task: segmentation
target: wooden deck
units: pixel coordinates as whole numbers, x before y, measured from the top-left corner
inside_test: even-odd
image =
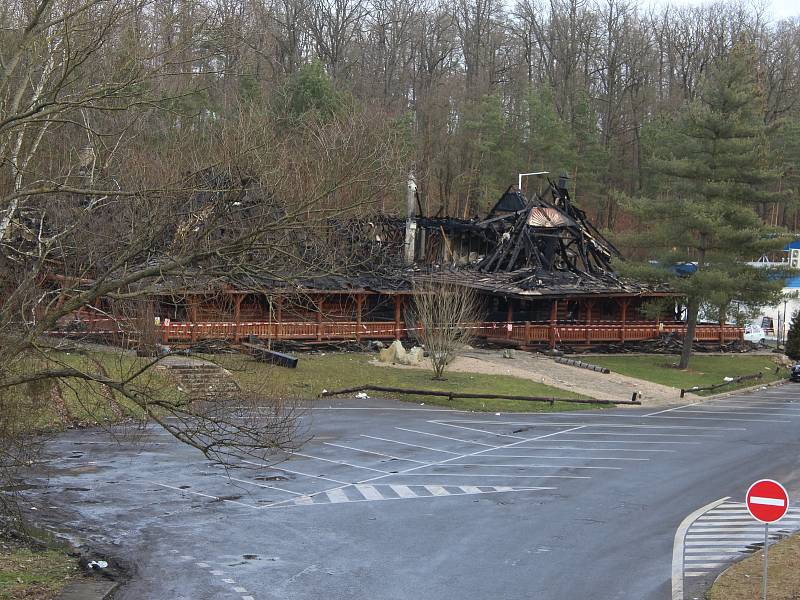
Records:
[[[410,337],[413,333],[402,321],[379,321],[367,322],[318,320],[290,322],[172,322],[155,325],[162,343],[174,346],[184,346],[204,340],[229,340],[238,342],[252,335],[264,340],[282,341],[287,340],[324,342],[335,341],[392,340]],[[669,332],[682,336],[687,325],[679,322],[605,322],[589,323],[567,322],[485,322],[471,325],[479,338],[521,346],[590,345],[596,343],[621,343],[654,339]],[[131,336],[131,330],[124,322],[105,318],[83,321],[69,333],[117,336]],[[737,326],[697,325],[695,340],[702,342],[726,342],[743,339],[744,329]]]

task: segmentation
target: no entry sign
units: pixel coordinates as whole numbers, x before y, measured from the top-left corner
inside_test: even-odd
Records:
[[[746,504],[749,512],[756,519],[764,523],[772,523],[781,519],[786,513],[788,509],[788,495],[784,487],[776,481],[768,479],[763,479],[752,484],[746,493]]]

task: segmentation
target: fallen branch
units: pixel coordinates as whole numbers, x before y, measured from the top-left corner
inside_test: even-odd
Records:
[[[730,381],[723,382],[721,383],[703,387],[695,386],[691,388],[681,388],[680,393],[680,397],[683,398],[686,392],[692,392],[713,390],[725,386],[750,380],[758,379],[762,379],[762,372],[755,373],[757,374],[746,375],[734,378]]]
[[[372,391],[427,396],[446,397],[451,401],[457,398],[471,398],[513,400],[535,402],[546,402],[553,406],[556,401],[565,402],[587,404],[620,405],[641,405],[641,401],[636,399],[638,393],[634,392],[631,400],[621,401],[592,399],[562,398],[546,396],[534,396],[502,395],[487,393],[448,392],[444,391],[410,389],[368,385],[329,391],[325,390],[319,394],[320,398],[368,391]]]

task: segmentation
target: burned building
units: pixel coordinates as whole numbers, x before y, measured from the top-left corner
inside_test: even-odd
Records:
[[[475,290],[484,300],[486,319],[475,325],[481,337],[492,342],[525,347],[581,346],[653,339],[665,333],[682,333],[686,326],[669,310],[654,318],[645,315],[645,304],[659,298],[677,296],[669,290],[620,277],[614,270],[612,262],[623,257],[573,202],[564,178],[556,183],[549,180],[543,191],[528,199],[517,186],[510,186],[484,218],[462,219],[422,215],[413,188],[409,190],[408,214],[403,218],[379,215],[331,225],[338,251],[349,258],[340,265],[286,279],[252,270],[209,278],[202,271],[178,281],[165,279],[153,285],[152,310],[161,342],[173,346],[188,345],[215,338],[237,342],[249,336],[275,341],[302,341],[309,344],[343,341],[389,340],[411,336],[415,324],[406,322],[406,314],[416,282],[447,283]],[[741,331],[733,327],[700,325],[695,336],[699,341],[728,341],[741,338]],[[119,329],[118,320],[84,316],[87,328],[110,334]]]

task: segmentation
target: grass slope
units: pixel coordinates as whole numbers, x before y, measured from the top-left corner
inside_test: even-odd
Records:
[[[433,381],[431,371],[420,369],[404,369],[371,365],[372,354],[334,353],[323,355],[311,355],[301,356],[297,369],[287,369],[258,362],[243,356],[215,356],[215,361],[232,371],[243,387],[257,393],[290,396],[315,397],[324,389],[332,390],[370,384],[441,391],[486,392],[507,395],[574,397],[570,392],[513,376],[460,373],[445,373],[446,381]],[[449,400],[442,398],[401,395],[400,399],[413,402],[421,402],[466,410],[487,411],[533,411],[566,410],[597,407],[597,405],[584,405],[556,402],[552,409],[546,403],[500,400],[469,399]]]
[[[763,376],[760,381],[748,381],[705,392],[699,392],[699,396],[724,392],[761,383],[766,383],[784,378],[788,375],[785,368],[775,375],[776,364],[771,356],[765,355],[693,355],[688,370],[679,370],[674,366],[679,359],[676,355],[621,356],[593,356],[585,358],[587,362],[608,368],[617,373],[678,388],[688,389],[694,386],[705,386],[722,383],[725,377],[734,377],[762,372]]]
[[[0,600],[22,599],[31,600],[51,600],[71,581],[81,575],[77,560],[58,550],[33,550],[14,542],[0,541]]]
[[[795,535],[769,547],[769,573],[767,597],[771,600],[797,600],[800,595],[800,535]],[[763,558],[763,551],[735,564],[722,574],[706,594],[707,600],[753,600],[761,597]]]

